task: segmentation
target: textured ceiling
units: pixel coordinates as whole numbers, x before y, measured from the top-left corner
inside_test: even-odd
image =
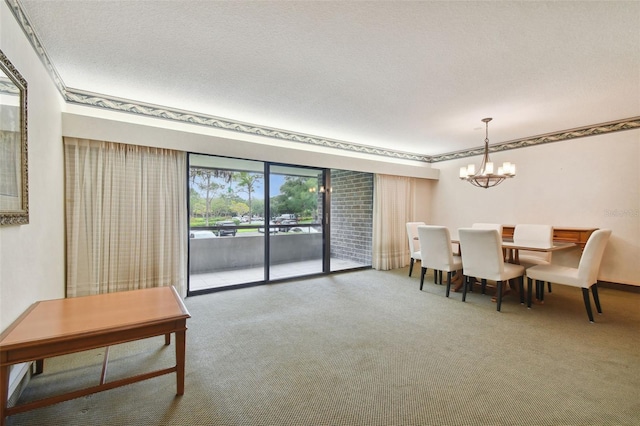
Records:
[[[20,5],[66,87],[348,142],[425,155],[434,155],[481,146],[484,139],[483,117],[493,117],[489,130],[491,144],[640,115],[640,1],[573,2],[461,2],[201,1],[65,1],[19,0]]]

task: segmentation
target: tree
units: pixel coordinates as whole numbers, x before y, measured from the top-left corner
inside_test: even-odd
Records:
[[[196,218],[194,217],[199,216],[204,219],[206,215],[206,205],[205,201],[195,189],[190,188],[190,201],[189,199],[190,216]]]
[[[189,181],[198,189],[200,194],[204,196],[205,206],[205,222],[206,226],[209,226],[209,219],[211,211],[211,203],[218,190],[223,187],[223,182],[231,182],[233,174],[229,171],[219,169],[215,169],[195,167],[191,167],[189,171]]]
[[[317,187],[317,178],[309,178],[303,177],[287,176],[280,188],[281,194],[272,199],[272,213],[276,215],[287,213],[292,213],[301,216],[313,216],[317,211],[318,194],[309,189]]]
[[[252,199],[252,204],[250,214],[252,217],[255,216],[263,217],[265,209],[264,208],[264,200],[262,199],[254,199],[253,201]]]
[[[204,203],[201,196],[195,189],[190,187],[189,190],[189,201],[190,215],[192,216],[199,215],[203,214]]]
[[[235,180],[237,181],[237,185],[240,189],[237,191],[240,193],[246,193],[248,196],[248,202],[249,212],[252,212],[252,195],[255,191],[255,187],[262,179],[262,175],[253,173],[245,172],[239,172],[235,174]],[[251,223],[251,216],[248,222]]]
[[[212,201],[211,206],[212,212],[214,217],[220,217],[225,216],[227,209],[227,205],[226,201],[222,198],[219,197],[213,200]]]
[[[233,201],[231,203],[231,208],[233,212],[234,213],[238,216],[242,216],[248,213],[249,212],[249,208],[247,204],[243,202]]]
[[[217,191],[222,186],[215,181],[215,177],[213,171],[209,169],[200,169],[192,168],[190,171],[190,178],[195,185],[204,196],[205,204],[205,225],[209,227],[209,220],[211,209],[211,202]]]

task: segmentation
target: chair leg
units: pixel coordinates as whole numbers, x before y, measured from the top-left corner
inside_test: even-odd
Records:
[[[424,279],[427,269],[426,267],[421,267],[421,271],[420,286],[420,291],[422,291],[424,280]]]
[[[538,280],[536,280],[536,287],[537,295],[537,299],[541,301],[541,302],[544,301],[544,281]]]
[[[446,297],[449,297],[451,284],[452,274],[453,273],[449,271],[448,273],[447,271],[447,280],[446,293]]]
[[[531,308],[532,300],[532,288],[533,286],[532,279],[528,277],[527,299],[527,307],[530,308]]]
[[[470,292],[473,292],[473,286],[476,281],[476,278],[474,277],[466,277],[467,279],[465,282],[465,287],[468,286]]]
[[[497,281],[497,311],[501,311],[502,295],[503,281]]]
[[[551,284],[552,284],[551,282],[547,282],[547,284],[548,292],[550,293],[552,292],[552,288]]]
[[[439,284],[442,285],[443,283],[443,271],[439,271]]]
[[[486,294],[486,288],[487,280],[485,279],[481,279],[481,292],[482,294]]]
[[[410,260],[410,266],[409,273],[409,277],[411,277],[414,264],[414,260],[413,256]]]
[[[524,305],[524,276],[520,276],[519,279],[519,287],[520,301],[521,305]]]
[[[463,276],[463,292],[462,301],[464,302],[466,301],[466,297],[467,291],[470,281],[471,277],[465,276]]]
[[[593,296],[597,311],[600,314],[602,314],[602,311],[599,299],[597,284],[596,282],[591,288]]]
[[[593,323],[594,321],[593,315],[591,307],[589,293],[589,289],[587,288],[582,288],[583,296],[585,305],[590,322]]]

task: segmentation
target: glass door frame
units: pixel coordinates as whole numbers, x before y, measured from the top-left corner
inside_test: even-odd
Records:
[[[265,269],[265,279],[264,283],[280,282],[299,278],[317,275],[325,275],[330,274],[330,191],[325,189],[330,188],[330,169],[320,167],[296,165],[286,163],[274,162],[264,162],[265,190],[265,228],[264,249],[265,257],[264,261]],[[322,268],[321,272],[295,276],[279,279],[271,280],[271,239],[272,235],[270,227],[279,225],[271,225],[269,220],[273,217],[271,209],[271,169],[275,167],[281,167],[291,169],[299,169],[316,170],[321,171],[322,177],[322,182],[318,182],[321,204],[318,208],[322,210],[322,215],[319,221],[313,225],[320,225],[322,232]]]
[[[191,257],[191,248],[189,243],[187,247],[188,260],[187,265],[187,295],[190,296],[230,289],[241,288],[292,280],[304,277],[309,277],[319,275],[326,275],[330,273],[330,254],[331,250],[330,241],[330,204],[331,194],[329,190],[324,191],[319,199],[318,210],[322,209],[322,216],[318,215],[319,220],[313,223],[322,227],[322,247],[321,272],[319,272],[276,279],[272,279],[271,268],[271,228],[276,225],[271,225],[270,221],[272,216],[271,205],[271,168],[280,167],[295,169],[312,169],[321,172],[323,182],[318,182],[319,192],[322,188],[330,188],[330,169],[320,167],[306,166],[277,162],[243,159],[196,152],[188,152],[187,157],[187,174],[191,169],[190,155],[217,157],[223,159],[259,162],[263,164],[264,192],[264,247],[263,280],[240,283],[195,290],[191,290],[191,275],[190,271]],[[186,196],[187,216],[187,225],[189,232],[192,228],[190,222],[191,218],[190,211],[190,197]],[[189,179],[187,179],[187,195],[191,189]]]

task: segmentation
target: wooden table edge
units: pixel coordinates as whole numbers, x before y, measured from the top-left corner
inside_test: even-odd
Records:
[[[0,346],[0,426],[4,426],[7,416],[80,397],[86,395],[145,380],[165,374],[176,373],[176,395],[182,395],[184,391],[184,383],[186,352],[186,320],[191,317],[175,287],[170,286],[180,314],[137,324],[133,323],[79,334],[40,340],[33,342],[23,342]],[[176,337],[175,355],[176,364],[172,367],[137,375],[87,388],[65,393],[23,404],[8,407],[9,366],[24,362],[40,361],[46,357],[57,356],[72,353],[164,335],[166,345],[170,344],[170,333],[175,333]],[[0,342],[16,328],[41,302],[34,303],[28,308],[5,330],[0,335]],[[49,346],[76,342],[68,347],[52,351]],[[85,341],[94,341],[86,346]],[[121,337],[122,332],[130,334]],[[13,351],[16,356],[10,356]]]

